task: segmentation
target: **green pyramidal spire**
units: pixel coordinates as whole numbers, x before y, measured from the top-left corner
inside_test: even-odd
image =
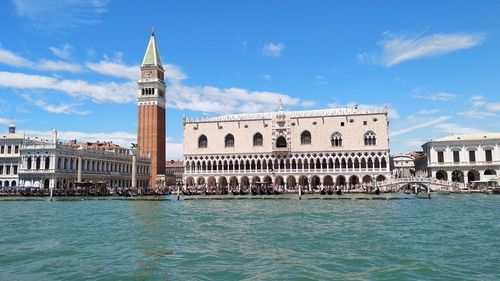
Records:
[[[155,38],[154,28],[151,28],[151,35],[145,55],[142,64],[142,66],[152,66],[150,65],[162,67],[162,64],[159,52],[157,46]]]

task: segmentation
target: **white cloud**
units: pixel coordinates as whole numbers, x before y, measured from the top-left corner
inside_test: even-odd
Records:
[[[107,11],[108,0],[94,0],[90,1],[76,0],[61,0],[57,1],[47,0],[13,0],[16,13],[18,17],[25,18],[31,21],[33,27],[43,31],[48,32],[81,26],[100,23],[99,16]]]
[[[76,115],[87,115],[91,112],[89,111],[80,111],[76,109],[75,110],[75,105],[62,103],[63,104],[57,105],[53,105],[48,103],[48,102],[41,99],[35,99],[27,95],[23,95],[22,97],[27,101],[40,108],[48,112],[57,114]]]
[[[61,59],[65,60],[69,60],[71,57],[70,51],[72,48],[69,44],[65,44],[62,48],[53,47],[49,47],[49,49],[52,53],[55,56]]]
[[[138,80],[140,75],[140,67],[137,65],[133,66],[129,66],[121,63],[104,60],[97,63],[93,63],[89,62],[84,65],[91,70],[100,74],[120,78],[125,78],[131,80]]]
[[[167,140],[166,146],[167,160],[172,160],[183,159],[183,143],[176,143],[168,142]]]
[[[413,94],[412,96],[413,98],[430,100],[433,101],[447,101],[454,100],[458,95],[451,93],[441,92],[437,92],[439,93],[425,95],[419,94]]]
[[[0,125],[10,125],[11,121],[8,119],[4,118],[0,118]]]
[[[457,114],[468,118],[473,118],[482,119],[482,118],[495,116],[495,114],[491,112],[482,111],[478,111],[478,110],[473,109],[471,110],[460,112]]]
[[[179,83],[173,83],[167,92],[167,100],[169,100],[169,107],[173,108],[212,113],[241,113],[260,112],[264,111],[275,110],[278,105],[280,98],[284,105],[296,106],[300,104],[300,99],[291,97],[281,93],[254,91],[250,91],[246,89],[236,88],[229,88],[223,89],[216,87],[207,86],[201,87],[195,87],[185,86]]]
[[[358,59],[363,63],[381,64],[387,67],[391,67],[397,64],[410,60],[439,55],[455,51],[474,47],[483,43],[486,38],[485,34],[444,34],[440,33],[426,36],[396,35],[385,31],[384,37],[379,44],[382,48],[382,54],[375,54],[363,53],[358,55]]]
[[[2,63],[10,66],[19,67],[33,67],[33,63],[26,59],[22,57],[15,54],[15,53],[0,47],[0,63]]]
[[[430,115],[441,111],[438,109],[424,109],[417,112],[417,114],[422,115]]]
[[[9,88],[31,90],[53,90],[63,92],[76,97],[89,98],[96,102],[128,103],[134,101],[136,97],[136,84],[133,82],[117,83],[113,82],[101,83],[91,83],[81,80],[70,80],[60,79],[53,77],[38,75],[33,75],[21,73],[0,72],[0,87]]]
[[[466,134],[473,134],[486,132],[484,130],[476,128],[470,127],[461,126],[461,125],[454,123],[442,123],[440,124],[436,124],[435,127],[436,131],[439,132],[449,134],[461,135]]]
[[[261,78],[265,80],[268,81],[272,80],[272,76],[268,74],[265,74],[260,76],[260,77],[263,77]]]
[[[81,71],[81,66],[78,64],[74,64],[62,61],[55,61],[42,59],[37,62],[34,62],[20,56],[11,51],[4,49],[0,47],[0,63],[16,67],[23,68],[27,68],[37,70],[51,71],[58,72],[71,72],[76,73]]]
[[[43,70],[49,71],[62,72],[68,72],[77,73],[82,71],[81,67],[79,64],[75,64],[69,63],[62,61],[58,61],[42,60],[38,62],[38,67]]]
[[[324,85],[328,83],[327,82],[324,76],[320,75],[316,75],[315,77],[316,83],[320,85]]]
[[[421,123],[412,126],[408,126],[402,129],[390,132],[390,137],[393,137],[408,133],[416,130],[436,125],[450,119],[453,116],[441,116],[441,117],[434,119]]]
[[[281,54],[285,47],[285,44],[283,43],[278,43],[276,44],[271,42],[266,44],[265,44],[263,48],[263,55],[275,57],[277,57],[281,56]]]

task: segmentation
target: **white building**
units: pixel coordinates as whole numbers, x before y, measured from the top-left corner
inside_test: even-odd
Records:
[[[205,184],[209,186],[248,186],[255,183],[276,184],[291,188],[298,184],[311,187],[367,183],[377,180],[384,180],[390,176],[387,108],[360,109],[356,107],[303,111],[285,111],[281,106],[277,112],[247,114],[227,115],[212,118],[194,119],[184,119],[184,148],[185,164],[184,183],[188,185]]]
[[[70,189],[74,187],[76,182],[104,182],[109,187],[132,187],[132,165],[133,157],[129,150],[108,142],[86,143],[80,143],[73,141],[66,143],[57,141],[57,132],[54,131],[52,141],[25,142],[20,149],[21,168],[19,170],[19,181],[21,186],[47,188]],[[149,187],[150,159],[143,157],[137,157],[137,187]]]
[[[415,176],[415,159],[413,156],[406,154],[396,154],[398,155],[391,156],[391,168],[392,174],[394,178],[401,178]]]
[[[24,141],[24,137],[20,135],[16,134],[16,128],[14,124],[10,124],[7,134],[0,135],[0,187],[8,187],[17,186],[19,183],[20,153],[20,148]]]
[[[500,171],[500,133],[486,133],[482,134],[451,136],[429,141],[422,146],[427,157],[427,167],[428,175],[437,179],[464,183],[468,183],[474,181],[487,181],[491,179],[496,179]]]

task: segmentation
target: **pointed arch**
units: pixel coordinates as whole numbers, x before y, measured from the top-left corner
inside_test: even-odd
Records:
[[[253,146],[263,146],[263,137],[261,133],[259,132],[258,132],[254,134],[253,139]]]
[[[302,146],[303,145],[311,144],[312,143],[312,139],[311,134],[308,130],[306,130],[302,132],[300,138]]]
[[[208,141],[206,136],[202,134],[202,135],[199,136],[198,141],[198,148],[207,148],[208,144]]]

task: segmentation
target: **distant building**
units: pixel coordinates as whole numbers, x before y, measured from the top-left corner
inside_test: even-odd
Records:
[[[229,115],[199,119],[184,119],[184,149],[185,165],[184,182],[188,185],[202,185],[226,187],[247,186],[254,184],[278,184],[290,189],[298,185],[314,188],[324,185],[353,185],[385,180],[390,176],[387,108],[361,109],[357,107],[302,111],[286,111],[281,107],[275,112]]]
[[[415,159],[412,155],[406,154],[399,154],[391,156],[391,168],[392,174],[394,178],[402,178],[415,176],[415,165],[414,161]]]
[[[456,182],[467,183],[475,181],[487,181],[491,179],[498,180],[497,176],[500,172],[500,133],[486,133],[480,134],[451,136],[429,141],[422,146],[427,158],[427,175],[437,179]]]
[[[74,187],[76,182],[104,182],[109,187],[131,187],[132,157],[129,149],[124,148],[110,142],[91,142],[79,143],[74,140],[67,143],[57,141],[57,131],[53,132],[52,140],[44,140],[37,138],[29,138],[16,134],[16,127],[12,123],[9,127],[9,134],[1,135],[0,144],[0,186],[4,187],[21,186],[29,187],[70,189]],[[137,186],[146,188],[149,184],[150,159],[143,157],[137,157]]]
[[[21,164],[20,159],[20,149],[25,141],[24,136],[16,134],[16,129],[15,124],[11,123],[8,129],[8,133],[0,135],[0,187],[10,187],[19,185],[19,171]]]
[[[181,160],[168,160],[165,164],[165,178],[166,186],[169,186],[182,185],[183,181],[184,169],[184,162]]]

